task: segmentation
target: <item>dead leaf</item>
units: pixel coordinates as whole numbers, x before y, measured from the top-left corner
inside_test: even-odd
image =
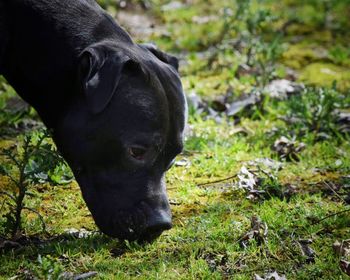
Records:
[[[264,276],[264,278],[260,276],[257,274],[254,275],[254,279],[257,280],[268,280],[272,279],[277,280],[286,280],[288,279],[284,276],[286,275],[281,275],[281,276],[275,271],[271,273],[268,273],[268,274]]]
[[[252,161],[248,162],[249,167],[243,166],[240,171],[237,175],[238,181],[235,185],[240,189],[242,189],[248,192],[247,198],[251,200],[255,200],[266,197],[276,196],[282,197],[284,195],[278,191],[278,189],[273,188],[269,188],[271,182],[277,182],[276,176],[274,175],[277,170],[273,169],[270,169],[268,164],[271,164],[270,167],[280,168],[277,162],[273,165],[275,163],[257,159],[256,161]]]
[[[297,142],[296,140],[292,139],[288,139],[287,137],[283,136],[278,139],[275,142],[273,146],[273,150],[276,151],[281,159],[292,160],[298,161],[299,160],[298,153],[300,153],[306,146],[305,144],[301,142]]]
[[[240,112],[241,111],[248,108],[253,105],[257,104],[260,100],[260,96],[257,94],[252,94],[241,100],[233,102],[229,107],[226,112],[227,116],[233,116]]]
[[[28,269],[24,268],[20,268],[16,275],[8,279],[11,280],[19,279],[34,280],[38,280],[38,279],[34,274],[34,272],[33,272]]]
[[[192,107],[195,110],[201,109],[201,108],[205,107],[204,103],[202,99],[196,92],[192,91],[192,92],[187,95],[186,95],[188,106],[188,107]]]
[[[332,248],[333,246],[333,249],[338,256],[342,256],[342,248],[341,244],[338,240],[334,242]]]
[[[338,240],[334,242],[333,247],[334,251],[336,252],[338,256],[345,257],[350,257],[350,239],[346,240],[344,240],[340,242]]]
[[[279,171],[282,169],[283,165],[283,163],[279,161],[274,160],[269,158],[258,158],[254,160],[248,162],[249,165],[254,166],[261,168],[266,169],[265,171],[268,172]]]
[[[89,272],[78,275],[75,275],[73,279],[74,280],[81,280],[95,277],[95,275],[96,277],[98,273],[94,271]]]
[[[294,185],[286,183],[288,184],[284,185],[283,197],[284,197],[288,202],[290,198],[297,193],[298,188]]]
[[[205,260],[212,271],[218,270],[224,272],[228,270],[227,266],[228,258],[227,254],[226,253],[212,252],[207,252],[209,253],[204,253],[200,256],[199,257]]]
[[[247,248],[250,241],[254,239],[258,244],[259,245],[265,243],[266,243],[267,239],[268,232],[268,228],[267,224],[261,221],[260,218],[254,215],[251,219],[251,230],[245,234],[240,238],[240,244],[243,248]]]
[[[345,134],[346,133],[350,133],[350,112],[348,111],[338,111],[337,114],[337,123],[339,126],[339,130],[340,132]]]
[[[59,279],[72,280],[80,280],[92,278],[96,276],[97,276],[98,273],[94,271],[90,271],[92,272],[83,273],[83,274],[74,275],[74,273],[70,272],[63,272],[63,273],[59,275]]]
[[[307,240],[299,240],[298,243],[300,247],[303,257],[304,255],[307,259],[306,260],[307,263],[314,263],[315,261],[315,257],[316,255],[315,251],[309,246],[314,242],[310,239],[305,239]]]
[[[345,273],[350,276],[350,262],[344,260],[340,260],[340,263],[339,263],[341,270]]]
[[[246,166],[242,166],[242,167],[237,177],[238,177],[239,181],[238,182],[238,187],[244,189],[252,190],[256,189],[258,183],[258,179],[256,175],[248,170]]]

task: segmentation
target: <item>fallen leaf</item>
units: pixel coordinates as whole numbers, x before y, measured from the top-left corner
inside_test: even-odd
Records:
[[[199,257],[205,260],[212,271],[219,270],[223,271],[227,270],[227,267],[226,266],[228,261],[228,257],[226,253],[222,253],[208,252],[209,253],[205,253]]]
[[[236,188],[242,189],[248,192],[247,198],[251,200],[255,200],[268,197],[274,196],[283,197],[282,189],[272,187],[278,184],[277,178],[274,174],[279,170],[281,165],[276,162],[270,161],[266,159],[256,159],[258,160],[251,161],[247,163],[247,166],[242,166],[241,170],[237,175],[238,181],[233,185],[238,187]]]
[[[350,112],[348,111],[338,111],[337,114],[337,123],[339,126],[339,130],[340,132],[345,134],[346,133],[350,133]]]
[[[240,238],[240,244],[243,248],[247,248],[250,241],[254,239],[256,241],[258,245],[265,243],[266,243],[268,232],[268,228],[267,224],[261,221],[260,218],[256,216],[252,216],[251,221],[251,230],[249,231]]]
[[[279,161],[274,160],[269,158],[258,158],[247,163],[252,166],[262,167],[266,169],[270,172],[274,171],[278,171],[282,169],[283,165],[283,163]]]
[[[242,100],[236,101],[232,103],[231,104],[227,110],[226,112],[227,116],[233,116],[240,112],[241,111],[251,106],[256,104],[260,101],[260,97],[256,94],[251,94]]]
[[[350,257],[350,239],[346,240],[344,240],[340,242],[338,240],[334,242],[333,247],[334,250],[337,254],[338,255],[342,257]]]
[[[350,276],[350,262],[344,260],[340,260],[340,263],[339,263],[341,270],[345,273]]]
[[[75,275],[73,278],[73,280],[81,280],[95,277],[95,275],[96,277],[98,273],[94,271],[89,272],[78,275]]]
[[[299,240],[298,243],[300,247],[303,257],[304,255],[307,259],[306,260],[307,263],[314,263],[315,261],[315,257],[316,255],[315,251],[309,246],[314,242],[310,239],[305,239],[307,240]]]
[[[287,280],[287,277],[286,279],[285,275],[280,276],[275,270],[274,272],[268,273],[268,274],[264,276],[264,278],[260,276],[257,274],[254,275],[254,279],[257,280],[268,280],[272,279],[277,280]]]
[[[196,92],[192,91],[192,92],[187,95],[186,95],[188,106],[194,108],[192,109],[197,110],[203,108],[205,106],[203,101],[202,99]]]
[[[298,153],[300,153],[306,147],[305,143],[299,142],[295,141],[297,140],[291,139],[286,138],[288,137],[282,136],[274,142],[273,146],[273,150],[277,152],[277,153],[281,159],[292,160],[298,161],[299,160]]]
[[[23,268],[18,271],[16,275],[8,279],[9,280],[21,279],[32,280],[38,280],[38,279],[34,274],[33,272],[28,269]]]
[[[75,275],[74,273],[70,272],[64,272],[59,275],[59,279],[70,280],[80,280],[92,278],[96,276],[97,276],[98,273],[94,271],[93,271],[81,274],[79,274]]]
[[[240,171],[237,177],[238,177],[239,181],[238,182],[238,187],[244,189],[253,190],[257,187],[258,181],[258,179],[255,174],[249,171],[246,166],[242,166]]]

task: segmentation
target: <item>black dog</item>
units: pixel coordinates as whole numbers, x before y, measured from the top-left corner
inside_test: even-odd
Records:
[[[155,239],[162,231],[171,228],[171,215],[164,182],[164,174],[177,154],[181,151],[186,114],[186,104],[177,70],[178,65],[177,60],[153,47],[135,44],[127,33],[105,12],[92,0],[0,0],[0,72],[24,99],[36,109],[46,126],[52,130],[54,141],[72,169],[81,188],[83,196],[99,228],[105,233],[111,236],[131,240]]]

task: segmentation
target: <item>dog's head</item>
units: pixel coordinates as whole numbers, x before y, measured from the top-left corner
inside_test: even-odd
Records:
[[[134,45],[128,48],[106,43],[100,43],[86,48],[80,56],[79,77],[81,88],[81,94],[75,98],[65,116],[54,130],[54,137],[59,149],[71,167],[80,186],[85,200],[99,228],[105,233],[111,236],[131,240],[153,239],[163,231],[171,227],[171,214],[165,186],[164,174],[171,166],[175,156],[181,152],[183,144],[183,134],[186,118],[186,103],[177,69],[177,60],[149,45]]]

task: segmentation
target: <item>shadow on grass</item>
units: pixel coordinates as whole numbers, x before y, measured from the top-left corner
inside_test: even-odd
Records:
[[[125,242],[114,239],[111,238],[98,232],[94,232],[84,236],[79,236],[79,233],[75,234],[67,234],[67,233],[49,238],[43,238],[36,236],[23,236],[15,241],[7,240],[3,238],[0,238],[0,252],[3,256],[14,257],[20,255],[30,259],[36,259],[38,255],[50,255],[54,257],[59,257],[65,252],[69,252],[74,255],[79,254],[87,254],[102,250],[108,250],[113,257],[118,257],[124,254],[128,249]]]

